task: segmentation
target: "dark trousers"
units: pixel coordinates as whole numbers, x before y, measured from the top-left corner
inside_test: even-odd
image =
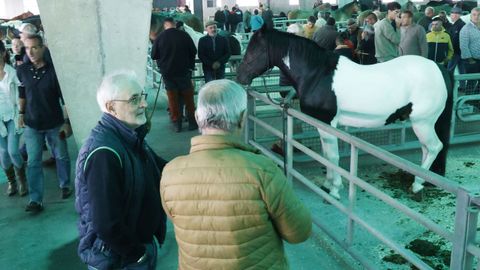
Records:
[[[224,79],[225,75],[225,68],[221,68],[223,67],[220,68],[216,70],[204,70],[204,73],[205,83],[207,83],[213,80],[222,79]]]
[[[475,73],[480,73],[480,60],[476,59],[474,63],[469,63],[469,61],[467,60],[462,60],[465,67],[465,72],[466,74]],[[478,94],[480,91],[479,80],[468,80],[466,86],[466,93],[471,94]]]
[[[194,95],[193,86],[189,89],[178,90],[174,89],[167,89],[167,93],[171,120],[173,122],[181,121],[181,115],[179,102],[179,98],[182,97],[186,108],[187,114],[188,119],[195,119],[194,112],[195,114]]]

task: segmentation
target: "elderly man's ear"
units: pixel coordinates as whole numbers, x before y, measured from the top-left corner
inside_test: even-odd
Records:
[[[106,108],[108,112],[109,113],[113,115],[116,115],[114,104],[114,103],[109,101],[109,102],[106,103]]]

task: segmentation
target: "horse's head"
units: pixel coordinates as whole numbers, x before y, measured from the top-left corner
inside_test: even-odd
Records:
[[[268,49],[269,51],[268,45],[269,47],[266,37],[268,31],[265,26],[258,30],[253,36],[252,36],[250,40],[245,54],[241,63],[237,69],[237,81],[242,84],[250,84],[254,78],[258,77],[270,68],[271,68],[269,58]]]

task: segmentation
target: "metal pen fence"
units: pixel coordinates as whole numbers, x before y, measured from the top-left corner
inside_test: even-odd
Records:
[[[355,237],[354,232],[356,227],[361,227],[408,261],[420,269],[434,269],[396,240],[384,233],[382,228],[371,223],[360,214],[356,205],[359,189],[363,190],[389,206],[394,208],[448,241],[452,243],[450,269],[471,269],[480,256],[480,248],[475,241],[480,197],[478,190],[468,190],[454,182],[441,176],[437,175],[393,154],[340,130],[335,129],[294,109],[286,109],[286,159],[285,163],[275,154],[270,151],[261,140],[264,135],[258,133],[260,128],[278,138],[283,138],[283,133],[270,121],[266,121],[259,107],[268,106],[271,110],[282,111],[281,107],[275,104],[263,94],[256,91],[249,91],[248,108],[248,119],[246,127],[246,139],[248,143],[256,147],[273,160],[280,166],[286,166],[288,179],[295,178],[334,207],[347,218],[343,232],[329,230],[329,223],[318,217],[314,217],[314,222],[329,236],[369,270],[378,268],[377,264],[365,258],[365,254],[360,253],[353,243]],[[359,154],[360,150],[398,168],[420,177],[440,188],[453,194],[456,198],[456,207],[453,231],[446,229],[425,216],[395,199],[380,189],[372,185],[357,175]],[[294,120],[299,121],[316,129],[318,128],[335,136],[350,147],[350,156],[349,171],[333,164],[321,155],[296,139],[294,135]],[[347,202],[335,200],[319,187],[310,179],[294,167],[294,148],[309,156],[312,160],[336,171],[342,176],[349,185]]]

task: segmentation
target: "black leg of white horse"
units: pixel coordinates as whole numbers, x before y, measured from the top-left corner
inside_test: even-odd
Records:
[[[335,165],[338,166],[339,162],[338,139],[334,136],[323,131],[318,128],[322,145],[322,150],[326,159],[327,159]],[[327,167],[327,173],[326,180],[324,186],[330,190],[329,194],[335,198],[340,199],[339,191],[342,187],[342,180],[340,175],[334,170]]]
[[[412,127],[422,146],[422,162],[421,167],[428,170],[443,147],[442,143],[435,132],[434,123],[427,121],[416,122],[412,121]],[[415,181],[412,185],[412,190],[415,194],[424,188],[423,184],[425,181],[419,177],[415,177]]]

